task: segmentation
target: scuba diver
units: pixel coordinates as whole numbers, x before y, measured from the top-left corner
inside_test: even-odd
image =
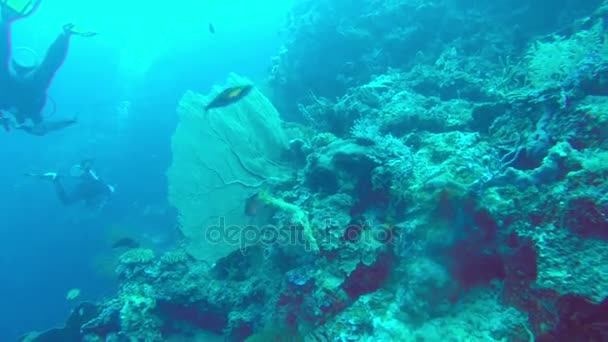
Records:
[[[87,37],[94,36],[95,32],[79,31],[74,24],[67,24],[63,26],[63,30],[48,49],[44,58],[37,66],[24,66],[11,59],[11,47],[10,29],[12,22],[29,15],[37,9],[41,0],[0,0],[0,9],[1,13],[0,24],[0,122],[8,132],[12,128],[20,129],[32,135],[44,135],[49,132],[59,130],[76,123],[76,119],[51,121],[44,120],[42,113],[47,101],[47,92],[55,74],[63,63],[67,53],[71,36],[76,35]],[[2,111],[12,114],[13,118],[2,115]]]
[[[26,176],[52,181],[58,197],[62,204],[69,205],[79,202],[84,202],[87,207],[99,209],[103,208],[109,198],[116,189],[99,178],[92,168],[92,160],[88,159],[78,164],[73,166],[70,171],[70,176],[77,179],[76,184],[68,190],[66,188],[62,180],[65,177],[54,172],[49,172],[41,174],[36,174],[28,173]]]

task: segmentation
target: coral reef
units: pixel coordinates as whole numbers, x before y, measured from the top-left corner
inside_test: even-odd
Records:
[[[184,244],[156,258],[153,251],[135,249],[122,256],[117,270],[121,280],[118,296],[97,304],[92,316],[80,325],[79,337],[87,341],[136,340],[194,340],[202,334],[228,341],[607,341],[608,223],[608,77],[606,1],[535,3],[524,1],[496,1],[480,6],[464,0],[432,1],[373,0],[354,7],[351,1],[299,1],[289,18],[287,43],[274,62],[269,82],[282,117],[257,89],[242,102],[216,112],[201,112],[206,97],[188,92],[177,109],[182,118],[173,139],[174,161],[169,172],[171,202],[179,209]],[[225,246],[200,241],[209,218],[226,217],[239,228],[237,243]],[[242,206],[255,193],[261,202],[255,216],[246,217]]]

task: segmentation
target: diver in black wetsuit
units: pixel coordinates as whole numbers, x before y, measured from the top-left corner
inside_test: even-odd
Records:
[[[11,127],[23,130],[34,135],[43,135],[51,131],[62,129],[75,123],[77,120],[43,121],[42,112],[47,100],[47,91],[55,74],[62,65],[67,54],[71,35],[90,36],[96,35],[91,32],[78,32],[73,24],[64,25],[63,30],[48,49],[44,58],[39,65],[32,67],[23,67],[13,60],[11,62],[11,51],[10,28],[11,23],[32,13],[38,6],[41,0],[37,0],[25,13],[19,13],[8,7],[5,0],[0,0],[1,17],[0,22],[0,111],[4,111],[14,115],[14,122],[8,117],[0,115],[0,119],[7,130]]]
[[[53,172],[49,172],[42,174],[27,174],[25,175],[47,180],[49,180],[53,182],[57,195],[62,204],[67,205],[71,205],[78,202],[84,202],[88,207],[99,209],[103,207],[109,198],[115,191],[114,187],[104,182],[92,169],[91,160],[86,160],[79,164],[74,166],[71,171],[72,177],[78,178],[76,182],[72,187],[66,187],[63,181],[64,177]]]

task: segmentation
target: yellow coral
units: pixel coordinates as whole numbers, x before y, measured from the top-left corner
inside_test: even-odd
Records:
[[[289,213],[294,223],[302,226],[305,238],[314,252],[318,252],[319,250],[318,244],[315,237],[308,217],[308,213],[299,206],[286,202],[284,200],[272,196],[266,192],[260,192],[259,198],[268,205]]]

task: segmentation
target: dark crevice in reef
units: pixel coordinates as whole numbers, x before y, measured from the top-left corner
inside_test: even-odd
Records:
[[[556,307],[557,323],[554,328],[540,336],[536,341],[543,342],[566,341],[608,341],[608,332],[605,328],[608,324],[608,298],[604,299],[601,303],[595,304],[591,302],[583,296],[569,294],[558,299]]]
[[[338,191],[339,187],[337,175],[331,170],[326,168],[319,167],[315,167],[312,172],[308,175],[307,180],[308,178],[307,184],[312,191],[323,191],[329,193],[334,193]]]
[[[388,193],[385,189],[374,189],[371,177],[371,169],[367,170],[367,172],[362,172],[358,178],[359,179],[355,188],[355,192],[357,195],[357,201],[351,209],[350,213],[352,217],[356,217],[360,214],[365,212],[370,209],[376,209],[380,211],[385,211],[388,207],[391,199]]]
[[[443,197],[437,212],[449,223],[457,236],[453,244],[441,253],[454,279],[458,281],[464,290],[488,284],[492,279],[504,280],[506,274],[504,257],[500,251],[501,240],[499,232],[500,227],[488,209],[482,208],[477,208],[473,198],[462,198],[458,197],[450,198]]]
[[[462,244],[454,247],[448,255],[453,259],[450,266],[451,274],[456,279],[465,290],[478,286],[486,285],[493,279],[503,280],[506,276],[505,271],[505,266],[503,257],[495,251],[486,251],[472,250],[468,247]]]
[[[389,255],[381,255],[376,263],[369,266],[363,264],[359,264],[353,273],[347,278],[342,287],[351,300],[355,300],[362,295],[373,292],[381,288],[385,283],[387,281],[394,266],[394,258]]]
[[[228,324],[228,312],[215,308],[210,303],[204,302],[194,303],[187,305],[181,305],[165,301],[161,301],[157,305],[158,316],[166,323],[162,330],[163,335],[166,336],[183,331],[183,323],[192,327],[221,334]]]
[[[575,199],[569,202],[567,210],[565,214],[564,225],[573,232],[585,238],[594,238],[608,240],[608,204],[602,205],[598,203],[593,199],[584,197]]]
[[[243,255],[251,255],[254,253],[259,253],[259,248],[256,246],[243,246],[240,252],[232,253],[225,257],[218,260],[215,266],[210,273],[218,280],[237,281],[246,281],[255,271],[254,259],[250,258],[243,258]]]

